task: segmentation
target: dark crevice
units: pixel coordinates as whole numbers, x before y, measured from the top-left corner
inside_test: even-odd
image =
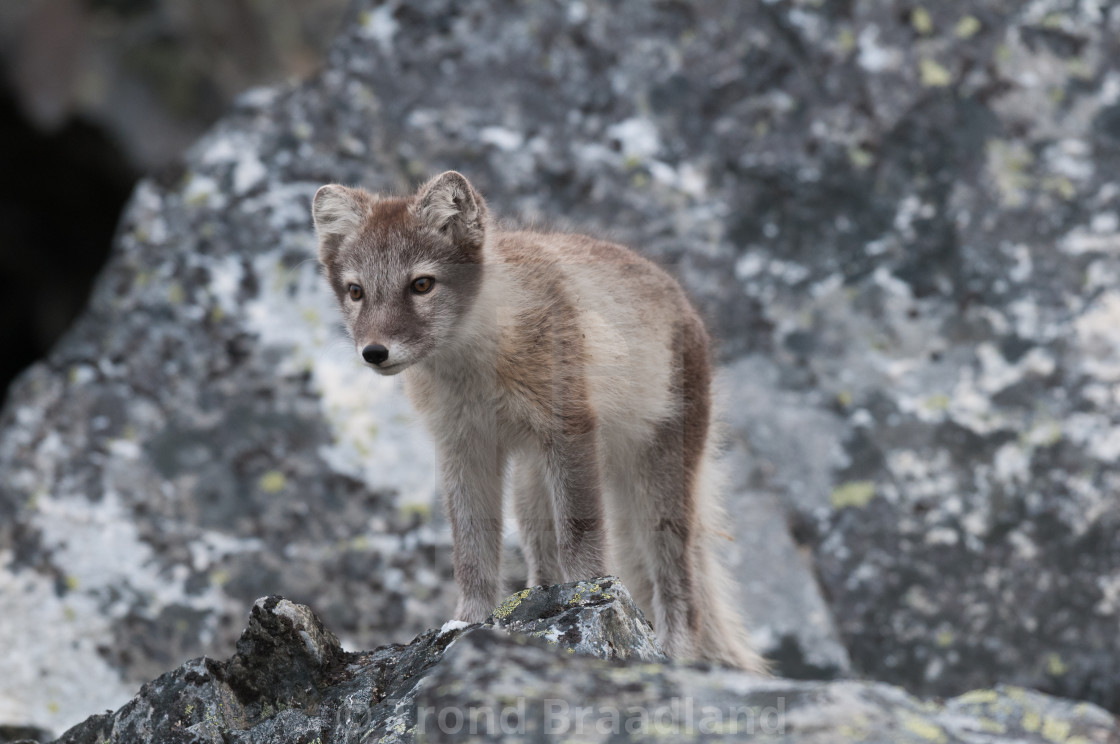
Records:
[[[0,400],[5,399],[9,385],[22,370],[45,355],[86,304],[94,278],[106,262],[119,216],[138,176],[121,149],[97,126],[83,120],[71,120],[55,132],[43,133],[25,118],[11,91],[0,82],[0,204],[0,349]]]

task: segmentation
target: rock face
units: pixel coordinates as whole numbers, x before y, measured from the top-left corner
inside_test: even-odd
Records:
[[[943,704],[922,703],[888,684],[846,682],[812,683],[762,679],[730,670],[665,665],[649,627],[620,582],[609,579],[528,590],[509,597],[485,624],[448,623],[442,630],[424,633],[407,646],[393,645],[362,653],[346,653],[310,609],[275,596],[257,600],[234,657],[225,662],[199,658],[143,686],[139,695],[116,712],[94,716],[65,733],[56,744],[188,742],[315,742],[322,744],[464,740],[554,741],[563,735],[585,741],[612,741],[623,735],[640,740],[687,740],[841,742],[890,740],[896,742],[989,742],[1120,741],[1120,725],[1102,709],[1013,688],[973,692]]]
[[[236,742],[311,741],[322,735],[321,742],[412,741],[416,718],[415,696],[448,647],[462,635],[482,627],[455,622],[421,635],[407,646],[389,645],[366,653],[347,653],[309,608],[279,597],[266,597],[255,602],[249,624],[237,644],[237,653],[225,663],[201,657],[143,686],[139,695],[117,712],[92,717],[64,734],[58,743],[194,741]],[[627,590],[614,578],[531,590],[510,596],[486,623],[560,645],[572,653],[591,654],[606,659],[665,660],[647,623],[633,604]]]
[[[732,472],[728,544],[756,636],[787,672],[818,676],[852,673],[903,685],[914,694],[950,696],[1005,681],[1120,708],[1120,465],[1120,53],[1120,12],[1090,0],[917,5],[909,2],[544,2],[495,7],[481,0],[357,3],[355,24],[336,42],[324,73],[300,87],[253,91],[189,153],[181,177],[144,181],[135,194],[88,312],[53,354],[12,388],[0,422],[0,647],[22,650],[0,682],[0,719],[60,730],[91,710],[119,706],[139,683],[193,655],[231,653],[244,609],[258,595],[281,594],[316,606],[349,647],[405,640],[451,615],[450,548],[436,499],[431,450],[390,381],[365,376],[333,329],[334,308],[315,271],[308,205],[315,188],[328,180],[398,191],[445,167],[466,171],[499,214],[568,225],[618,238],[671,266],[705,311],[720,342]]]

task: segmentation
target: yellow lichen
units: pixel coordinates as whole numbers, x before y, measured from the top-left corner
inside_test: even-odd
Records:
[[[833,489],[830,499],[833,509],[839,509],[852,507],[857,508],[863,508],[874,498],[876,491],[874,481],[854,481],[842,484]]]
[[[1023,713],[1021,721],[1021,726],[1026,732],[1031,733],[1038,732],[1042,725],[1042,718],[1040,714],[1034,711],[1029,710]]]
[[[982,26],[979,20],[973,16],[969,15],[960,19],[956,25],[954,32],[957,37],[963,39],[970,38],[980,31]]]
[[[287,484],[286,478],[284,474],[277,470],[273,470],[264,474],[259,481],[259,486],[264,493],[273,494],[283,491]]]
[[[942,412],[947,410],[951,404],[951,400],[949,396],[944,394],[936,394],[929,397],[924,401],[924,405],[928,410],[936,412]]]
[[[1079,57],[1069,60],[1066,64],[1066,69],[1067,73],[1071,78],[1088,81],[1094,77],[1095,71],[1093,67],[1084,59]]]
[[[186,296],[185,292],[181,284],[174,282],[168,286],[167,293],[168,302],[173,305],[178,305],[182,303]]]
[[[1049,741],[1059,744],[1067,742],[1071,728],[1071,724],[1067,721],[1057,719],[1051,716],[1046,716],[1043,723],[1041,731],[1042,736]]]
[[[1004,205],[1011,208],[1022,206],[1026,200],[1026,193],[1033,182],[1028,172],[1034,161],[1032,153],[1021,143],[1011,143],[992,139],[987,146],[987,169],[999,192]]]
[[[430,504],[422,503],[406,503],[399,508],[403,517],[418,517],[421,522],[426,522],[431,519],[432,509]]]
[[[871,153],[861,147],[853,147],[848,150],[849,162],[858,170],[865,170],[873,164],[874,159]]]
[[[870,735],[870,729],[866,724],[853,723],[849,724],[842,724],[837,727],[836,732],[841,740],[860,741],[864,740]]]
[[[987,689],[968,691],[957,698],[958,702],[969,705],[983,705],[993,703],[999,699],[999,695],[995,690]]]
[[[1064,176],[1048,176],[1042,180],[1042,187],[1048,192],[1056,195],[1065,201],[1069,201],[1075,197],[1077,193],[1075,186],[1070,179]]]
[[[922,35],[928,35],[933,32],[933,22],[930,13],[923,7],[919,7],[914,9],[911,15],[911,23],[916,32]]]
[[[904,713],[902,716],[902,725],[903,729],[927,741],[938,743],[943,743],[948,741],[948,737],[942,728],[936,724],[928,720],[913,714]]]
[[[1050,675],[1055,676],[1061,676],[1067,673],[1068,667],[1064,662],[1059,654],[1055,653],[1048,654],[1047,663],[1047,670]]]
[[[1064,15],[1060,12],[1054,12],[1047,15],[1043,20],[1041,24],[1043,27],[1056,30],[1063,30],[1064,24]]]
[[[494,610],[493,615],[500,619],[507,618],[520,604],[524,599],[528,597],[531,591],[530,589],[525,589],[508,597]]]
[[[933,59],[925,58],[919,61],[919,72],[921,84],[925,87],[945,87],[951,84],[952,80],[952,76],[948,69]]]
[[[1003,724],[993,719],[980,717],[977,720],[982,731],[989,733],[1002,735],[1007,733],[1007,727]]]

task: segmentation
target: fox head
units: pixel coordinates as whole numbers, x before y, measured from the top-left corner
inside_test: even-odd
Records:
[[[412,197],[380,197],[363,190],[337,185],[321,186],[313,200],[313,217],[319,241],[318,258],[340,306],[346,327],[362,360],[382,375],[394,375],[437,351],[453,347],[457,328],[475,301],[480,288],[487,217],[486,204],[463,175],[449,170],[426,183]]]

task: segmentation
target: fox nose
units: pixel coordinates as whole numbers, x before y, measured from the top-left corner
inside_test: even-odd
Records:
[[[379,365],[387,359],[389,355],[389,351],[385,346],[378,344],[369,344],[362,351],[362,356],[365,361],[372,364]]]

